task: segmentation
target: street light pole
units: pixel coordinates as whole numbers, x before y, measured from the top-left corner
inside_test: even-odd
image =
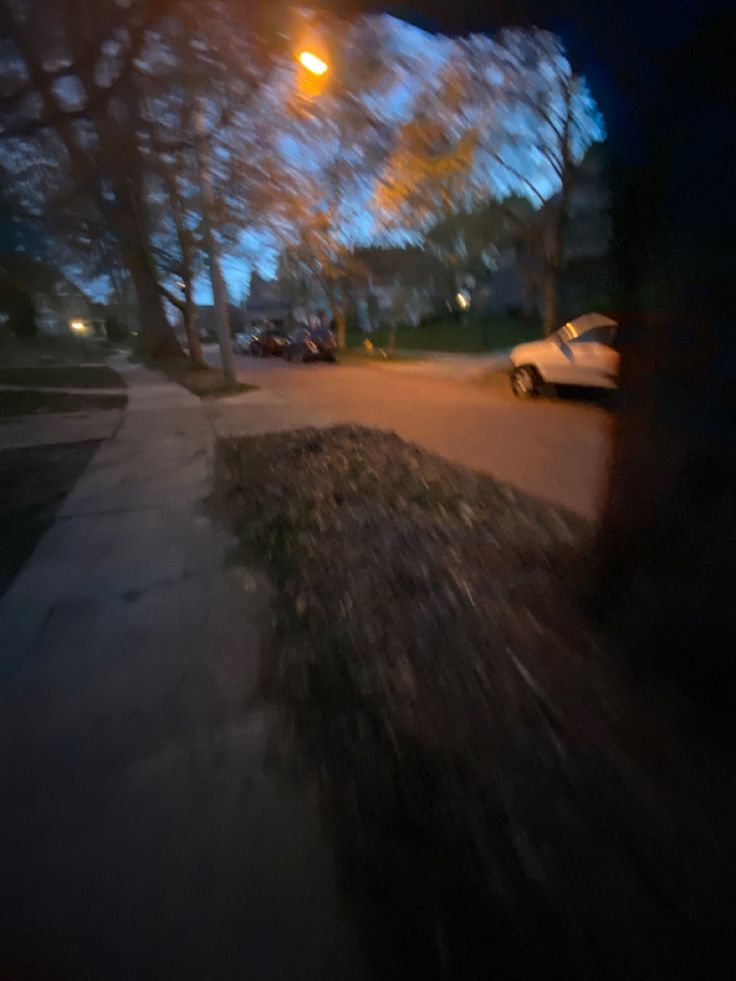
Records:
[[[206,133],[205,110],[200,101],[194,112],[195,130],[195,145],[201,203],[204,247],[207,255],[223,374],[227,385],[234,386],[236,382],[236,375],[231,333],[228,314],[226,289],[221,267],[219,248],[212,226],[212,216],[214,212],[214,194],[208,149],[206,145]]]

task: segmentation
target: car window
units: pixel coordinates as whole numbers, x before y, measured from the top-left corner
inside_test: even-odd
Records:
[[[613,344],[615,337],[615,328],[608,326],[600,325],[589,330],[576,337],[571,339],[569,343],[573,344],[596,343],[609,345]]]

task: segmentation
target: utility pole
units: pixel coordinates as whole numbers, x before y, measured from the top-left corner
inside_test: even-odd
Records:
[[[205,111],[204,107],[200,101],[195,109],[194,117],[195,125],[195,147],[200,190],[203,230],[203,239],[208,262],[223,374],[228,385],[234,386],[236,382],[236,375],[228,313],[226,288],[222,274],[218,244],[212,226],[212,215],[214,211],[214,194],[207,142]]]

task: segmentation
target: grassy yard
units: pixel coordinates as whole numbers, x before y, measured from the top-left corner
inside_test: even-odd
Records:
[[[580,583],[589,582],[591,530],[583,521],[480,473],[458,467],[391,434],[354,426],[338,426],[219,441],[215,500],[240,538],[244,562],[262,561],[275,585],[261,677],[264,695],[279,707],[275,759],[314,789],[338,874],[369,958],[369,977],[392,978],[663,978],[656,965],[669,965],[673,932],[687,930],[681,949],[689,954],[682,978],[694,976],[722,927],[712,911],[722,909],[730,878],[718,879],[709,863],[719,833],[705,821],[704,794],[720,816],[733,781],[716,770],[712,784],[701,784],[688,769],[687,744],[679,741],[684,713],[673,693],[631,685],[621,669],[620,654],[580,605]]]
[[[125,389],[125,382],[119,374],[107,366],[70,364],[56,365],[16,365],[0,367],[0,385],[21,385],[31,388],[63,387],[78,388],[106,388]]]
[[[338,362],[342,364],[361,365],[383,365],[398,362],[404,363],[422,360],[422,353],[398,348],[389,356],[380,345],[376,344],[374,350],[370,353],[365,352],[360,345],[360,341],[354,341],[349,335],[347,341],[349,346],[346,350],[338,352]]]
[[[53,413],[66,413],[90,410],[106,410],[123,409],[127,402],[127,394],[115,394],[105,395],[93,394],[85,395],[30,389],[0,391],[0,419],[20,416]]]
[[[8,332],[0,330],[0,362],[5,366],[80,364],[86,362],[101,362],[109,355],[110,350],[101,339],[94,337],[77,338],[70,335],[51,336],[41,333],[29,338],[17,338]]]
[[[470,323],[448,322],[424,326],[400,328],[396,329],[395,344],[396,350],[425,351],[438,351],[458,353],[476,353],[507,348],[522,342],[535,339],[541,336],[541,326],[509,318],[499,319],[484,323]],[[385,326],[368,335],[375,346],[384,348],[388,347],[390,331]],[[351,332],[348,336],[348,346],[360,345],[365,336],[359,332]]]

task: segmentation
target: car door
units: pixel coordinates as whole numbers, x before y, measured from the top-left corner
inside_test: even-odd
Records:
[[[555,384],[575,384],[574,352],[569,343],[569,339],[561,330],[549,338],[535,345],[535,355],[533,362],[540,372],[545,381]]]
[[[570,355],[568,375],[569,380],[565,383],[589,387],[616,387],[618,383],[619,356],[612,346],[616,332],[610,327],[597,326],[570,340],[564,347],[569,348]]]

